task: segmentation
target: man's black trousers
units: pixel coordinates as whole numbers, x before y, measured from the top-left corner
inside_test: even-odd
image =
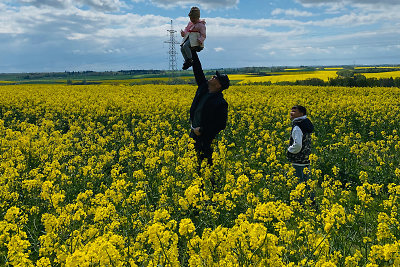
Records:
[[[195,140],[195,150],[196,150],[200,166],[202,162],[205,158],[210,166],[213,164],[212,160],[212,156],[213,150],[211,146],[212,140],[203,140],[205,139],[200,137],[202,136],[197,136],[192,130],[189,136]]]

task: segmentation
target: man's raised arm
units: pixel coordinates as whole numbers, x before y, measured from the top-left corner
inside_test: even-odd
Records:
[[[193,67],[192,66],[197,85],[199,86],[207,81],[202,68],[201,63],[196,52],[194,51],[192,51]]]

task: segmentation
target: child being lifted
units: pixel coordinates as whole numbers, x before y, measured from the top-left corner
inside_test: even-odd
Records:
[[[206,38],[206,25],[205,27],[206,22],[204,20],[200,20],[200,9],[197,7],[192,7],[188,15],[190,19],[190,21],[184,30],[181,30],[181,35],[183,38],[181,45],[181,51],[185,61],[182,68],[184,71],[193,65],[192,54],[192,50],[199,52],[204,48],[204,41]]]

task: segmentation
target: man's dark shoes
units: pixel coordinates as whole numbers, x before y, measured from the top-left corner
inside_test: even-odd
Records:
[[[189,68],[193,65],[193,60],[191,59],[189,59],[185,61],[182,68],[183,70],[187,70]]]

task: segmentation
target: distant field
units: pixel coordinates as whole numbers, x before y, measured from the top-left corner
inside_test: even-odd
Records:
[[[298,80],[304,80],[311,79],[315,78],[320,79],[326,82],[330,79],[338,77],[337,72],[341,68],[325,68],[330,70],[308,71],[293,71],[293,69],[290,71],[268,73],[268,75],[262,76],[258,74],[229,74],[229,77],[233,84],[237,84],[241,85],[245,84],[258,83],[269,82],[273,83],[284,82],[294,82]],[[158,78],[140,78],[111,80],[104,80],[100,82],[103,84],[140,84],[154,82],[165,82],[171,79],[167,77],[160,77]],[[359,73],[368,78],[387,78],[394,77],[392,78],[400,77],[400,71],[390,71],[392,72],[370,73]],[[189,80],[195,78],[192,76],[185,76],[181,77],[177,77],[177,79]]]
[[[367,78],[378,78],[376,79],[385,78],[395,78],[400,77],[400,70],[398,71],[383,72],[377,73],[361,73]]]
[[[326,70],[341,70],[345,68],[342,67],[333,67],[329,68],[323,68]]]
[[[354,67],[354,69],[369,69],[373,68],[382,69],[391,69],[395,68],[400,69],[400,66],[396,66],[392,67],[388,66],[381,66],[373,67],[363,66],[361,67]]]
[[[330,78],[336,78],[337,76],[336,71],[313,71],[309,72],[303,71],[298,71],[296,72],[285,72],[275,73],[270,76],[260,76],[256,77],[254,76],[246,77],[238,84],[245,84],[259,82],[257,83],[265,82],[269,82],[274,83],[287,81],[292,82],[299,80],[304,80],[308,79],[317,78],[326,81]]]
[[[338,76],[336,71],[341,69],[337,67],[335,71],[334,68],[326,68],[326,70],[314,71],[300,71],[280,72],[272,73],[267,76],[245,75],[230,75],[229,77],[234,80],[240,80],[239,84],[261,83],[266,82],[276,83],[281,82],[293,82],[303,80],[311,79],[315,78],[320,79],[326,82],[330,79],[337,78]],[[398,71],[394,71],[374,73],[362,72],[357,74],[363,75],[367,78],[375,78],[379,79],[384,78],[395,78],[400,77],[400,70]]]
[[[123,84],[127,85],[152,83],[157,84],[165,83],[170,84],[182,84],[194,79],[191,69],[188,71],[178,71],[173,74],[167,71],[158,71],[157,73],[143,74],[128,74],[117,72],[109,72],[99,73],[91,72],[87,73],[83,72],[72,73],[42,73],[0,74],[0,85],[15,84],[67,84],[71,85],[100,84],[110,85]],[[231,80],[232,84],[270,83],[274,84],[282,82],[291,82],[302,81],[312,79],[319,79],[326,82],[330,79],[338,78],[338,71],[344,71],[348,70],[363,75],[367,78],[374,78],[379,79],[400,77],[400,66],[393,67],[383,66],[379,67],[369,66],[361,66],[348,68],[340,67],[321,67],[315,68],[311,67],[297,68],[255,68],[249,71],[248,69],[238,70],[221,70],[228,73]],[[214,73],[214,70],[206,70],[206,76],[209,77]]]
[[[285,69],[285,71],[299,71],[303,69],[300,68],[289,68]]]
[[[126,84],[142,82],[147,81],[166,81],[170,78],[164,77],[161,77],[157,78],[142,78],[126,79],[110,80],[106,80],[102,81],[102,84],[116,84],[114,83],[122,84]]]

